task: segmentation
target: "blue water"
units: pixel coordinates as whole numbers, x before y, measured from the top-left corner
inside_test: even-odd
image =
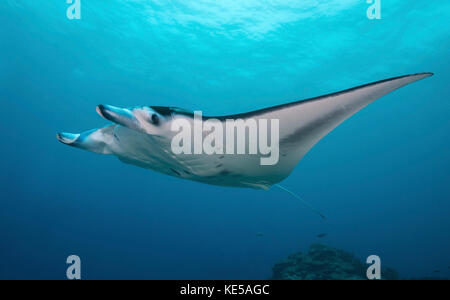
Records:
[[[362,259],[373,254],[379,255],[383,264],[397,269],[404,278],[436,275],[433,270],[441,270],[440,276],[449,277],[450,229],[450,85],[450,1],[420,1],[382,0],[382,20],[369,20],[366,15],[367,4],[363,0],[297,1],[185,1],[103,0],[81,0],[81,20],[67,20],[65,0],[1,0],[0,5],[0,93],[1,105],[0,278],[66,278],[66,257],[74,253],[82,259],[82,278],[215,279],[262,279],[270,277],[272,264],[292,253],[306,250],[311,243],[319,241],[353,252]],[[435,76],[401,89],[380,99],[348,120],[317,144],[283,183],[322,210],[329,217],[325,222],[286,193],[275,189],[267,191],[210,186],[174,178],[121,163],[116,158],[90,153],[62,145],[54,138],[57,131],[78,132],[107,124],[94,111],[99,103],[121,106],[150,105],[176,106],[211,114],[237,113],[316,96],[395,76],[418,72],[434,72]],[[315,237],[321,232],[329,233],[323,240]]]

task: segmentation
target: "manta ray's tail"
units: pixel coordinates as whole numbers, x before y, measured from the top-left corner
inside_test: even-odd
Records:
[[[298,195],[294,193],[286,188],[278,184],[275,184],[273,185],[284,191],[288,193],[294,197],[299,200],[306,206],[316,213],[322,218],[325,219],[325,217],[321,212],[316,209],[309,203],[303,199]]]

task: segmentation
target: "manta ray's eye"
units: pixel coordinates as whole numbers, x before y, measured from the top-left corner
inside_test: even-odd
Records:
[[[151,121],[154,125],[158,125],[159,121],[159,117],[155,114],[152,114],[151,117]]]

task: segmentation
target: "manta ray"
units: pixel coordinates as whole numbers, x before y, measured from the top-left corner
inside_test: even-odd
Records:
[[[97,153],[116,155],[121,162],[149,169],[172,176],[213,185],[262,189],[268,189],[285,179],[310,149],[321,139],[345,120],[375,100],[399,88],[432,75],[432,73],[417,73],[383,80],[322,96],[243,113],[221,116],[201,116],[204,120],[215,119],[222,123],[226,120],[271,119],[279,119],[279,161],[273,165],[260,165],[260,155],[248,154],[174,154],[171,150],[171,141],[176,133],[170,128],[173,122],[182,119],[192,124],[194,120],[194,112],[174,107],[154,106],[142,106],[127,108],[121,108],[109,105],[97,105],[96,110],[99,115],[114,124],[98,129],[94,129],[77,134],[63,132],[57,134],[57,139],[64,144]]]

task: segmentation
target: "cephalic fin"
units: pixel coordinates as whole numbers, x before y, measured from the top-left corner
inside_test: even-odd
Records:
[[[98,129],[94,129],[80,133],[72,133],[62,132],[57,134],[57,138],[61,143],[78,148],[86,150],[97,153],[106,154],[111,154],[110,145],[114,138],[113,135],[114,127],[117,125],[112,125],[102,128]]]

